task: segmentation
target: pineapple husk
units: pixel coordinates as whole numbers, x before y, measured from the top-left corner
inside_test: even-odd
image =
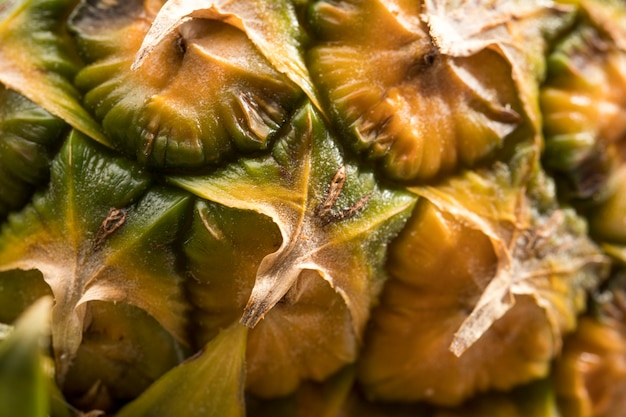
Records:
[[[241,317],[241,322],[251,328],[248,351],[248,388],[257,395],[266,396],[286,395],[295,390],[302,379],[323,380],[342,366],[355,361],[369,313],[386,277],[383,267],[385,242],[399,231],[417,199],[405,191],[376,185],[372,173],[358,168],[352,161],[345,160],[340,148],[311,104],[305,104],[294,116],[289,128],[276,143],[272,154],[253,159],[247,159],[205,176],[171,177],[170,181],[204,198],[234,209],[254,211],[272,220],[273,224],[261,218],[254,223],[254,217],[226,209],[198,210],[197,227],[188,241],[192,272],[201,285],[194,284],[194,300],[212,316]],[[234,233],[229,223],[250,222],[251,229]],[[196,247],[217,252],[210,256],[197,254]],[[202,339],[216,333],[216,328],[206,327]],[[249,236],[263,230],[263,238]],[[212,256],[218,256],[223,259],[217,264]],[[223,261],[234,266],[220,266]]]
[[[196,169],[221,163],[234,155],[268,149],[272,140],[300,99],[302,92],[289,78],[275,69],[266,55],[255,46],[252,35],[257,32],[248,33],[218,14],[215,18],[189,20],[144,53],[142,45],[162,4],[157,0],[145,2],[139,1],[120,3],[102,14],[99,6],[86,3],[79,6],[70,17],[70,29],[75,35],[87,65],[77,74],[76,83],[85,94],[84,103],[100,122],[114,147],[150,166],[181,169]],[[273,24],[285,26],[294,18],[283,12]],[[244,26],[247,20],[263,18],[253,13],[250,17],[242,16]],[[138,54],[142,56],[141,65],[133,63]],[[158,17],[169,16],[162,12]]]
[[[183,193],[156,187],[149,190],[150,180],[140,167],[109,153],[107,149],[74,131],[70,135],[52,164],[50,186],[35,196],[33,202],[18,213],[11,215],[0,234],[1,269],[12,284],[25,291],[19,280],[37,280],[30,271],[37,268],[55,299],[50,326],[56,378],[59,385],[68,389],[73,397],[81,397],[97,382],[112,396],[110,407],[117,406],[117,400],[136,396],[141,386],[146,386],[185,357],[184,346],[190,346],[186,325],[186,311],[189,307],[183,296],[182,277],[176,269],[172,247],[177,226],[183,222],[189,197]],[[86,362],[94,370],[94,374],[78,372],[72,368]],[[126,309],[129,304],[141,308],[141,313]],[[135,373],[136,381],[131,377],[125,382],[122,375]],[[157,340],[151,349],[146,339]],[[128,384],[129,392],[119,388],[124,385],[120,381]],[[40,280],[33,289],[41,288]]]
[[[380,306],[375,310],[366,347],[361,357],[360,380],[372,399],[411,401],[425,400],[444,405],[459,404],[477,393],[489,390],[506,390],[548,375],[551,361],[560,351],[563,334],[575,328],[577,315],[585,309],[586,293],[596,287],[608,271],[609,260],[587,236],[584,222],[571,211],[558,210],[553,191],[540,173],[527,182],[500,165],[489,171],[468,173],[463,177],[432,187],[414,188],[423,198],[413,216],[390,250],[389,270],[392,277],[385,287]]]
[[[623,318],[614,284],[626,260],[624,165],[624,5],[616,1],[496,1],[487,8],[481,1],[317,1],[133,0],[128,2],[56,0],[3,0],[0,7],[0,198],[0,265],[0,383],[12,397],[0,406],[24,416],[317,416],[550,416],[567,415],[619,417],[623,387]],[[24,366],[24,385],[19,385],[6,364]],[[618,308],[593,316],[598,300]],[[597,367],[578,367],[591,354]]]
[[[559,405],[564,415],[575,417],[592,416],[603,417],[619,415],[625,407],[624,394],[626,390],[626,330],[624,323],[626,308],[626,298],[624,290],[625,275],[622,263],[614,272],[610,280],[593,298],[593,308],[582,317],[576,331],[568,336],[563,352],[556,361],[552,378]]]
[[[581,3],[577,27],[557,44],[548,58],[548,75],[541,92],[541,104],[545,115],[544,130],[546,137],[546,147],[543,157],[547,169],[556,174],[561,198],[570,202],[589,218],[593,234],[599,239],[615,240],[608,224],[615,223],[616,233],[623,229],[618,215],[611,213],[621,190],[624,175],[626,122],[626,32],[624,25],[626,14],[618,2],[609,1],[603,2],[586,1]]]
[[[394,179],[413,183],[448,175],[462,168],[479,164],[505,147],[505,141],[516,141],[517,134],[533,135],[537,143],[540,113],[536,102],[538,81],[544,74],[543,52],[547,45],[546,41],[559,32],[561,25],[567,25],[570,8],[531,1],[499,1],[482,10],[477,2],[455,3],[435,0],[420,2],[353,1],[339,2],[315,2],[310,6],[311,24],[318,40],[309,53],[311,72],[331,115],[351,147],[379,166],[384,174]],[[481,17],[473,14],[481,9]]]

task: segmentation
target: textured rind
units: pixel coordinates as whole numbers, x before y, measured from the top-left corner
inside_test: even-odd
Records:
[[[51,323],[52,350],[55,361],[55,376],[60,385],[71,390],[73,395],[85,394],[101,380],[99,384],[115,402],[130,395],[105,386],[115,382],[114,362],[120,361],[127,372],[139,380],[131,391],[148,384],[164,371],[182,359],[181,345],[187,342],[186,316],[187,304],[183,297],[182,278],[176,268],[172,245],[179,227],[184,221],[189,196],[177,190],[165,190],[161,187],[150,187],[151,177],[135,164],[116,155],[77,132],[72,132],[52,163],[50,183],[46,189],[37,193],[23,210],[11,216],[0,232],[0,271],[18,281],[22,275],[11,270],[39,269],[55,300]],[[106,313],[108,307],[97,307],[102,302],[113,304],[126,303],[144,310],[141,314],[130,311],[120,313],[124,324],[107,323],[107,316],[116,316]],[[143,352],[137,345],[146,345],[146,330],[151,326],[156,329],[150,337],[160,339],[154,346],[163,352],[151,357],[151,348]],[[91,356],[88,361],[95,371],[102,366],[102,376],[91,377],[88,372],[78,375],[72,368]],[[94,386],[76,388],[73,383],[83,377]],[[105,346],[109,337],[119,345],[112,354]],[[141,363],[143,358],[161,356],[156,365]],[[93,337],[105,344],[92,348]],[[121,338],[112,337],[117,332]]]
[[[293,290],[253,329],[249,331],[246,364],[246,384],[250,393],[267,397],[292,393],[305,378],[323,379],[356,357],[356,345],[349,312],[344,301],[328,284],[315,273],[310,271],[301,275]],[[199,326],[196,334],[200,346],[213,338],[218,331],[239,319],[252,291],[256,271],[263,257],[279,248],[282,239],[274,223],[268,218],[249,211],[235,210],[202,201],[196,207],[193,226],[185,244],[189,268],[195,279],[188,283],[191,301],[197,307],[193,321]]]
[[[0,4],[0,78],[76,129],[45,149],[50,159],[23,165],[17,172],[35,174],[54,157],[51,183],[39,178],[25,187],[40,186],[34,197],[26,196],[0,221],[0,322],[10,322],[37,297],[53,292],[51,355],[57,357],[56,376],[72,406],[97,416],[100,409],[125,416],[168,415],[359,417],[540,416],[557,415],[553,391],[559,392],[561,406],[599,403],[613,395],[608,389],[595,398],[583,383],[585,372],[548,375],[563,345],[565,367],[585,356],[574,339],[561,337],[577,326],[585,338],[587,296],[605,295],[599,281],[626,259],[624,152],[624,3],[619,1],[444,1],[440,0],[312,1],[172,1],[162,10],[162,0],[81,0],[67,23],[65,19],[75,0],[6,0]],[[614,344],[597,358],[607,367],[602,384],[616,389],[615,398],[626,398],[622,370],[624,335],[610,332]],[[591,92],[607,95],[586,103],[587,120],[577,117],[580,96]],[[423,125],[430,125],[405,142],[388,139]],[[548,49],[548,79],[543,85],[541,114],[538,94]],[[215,83],[206,69],[214,64],[226,69]],[[78,343],[67,357],[64,333]],[[547,164],[559,190],[543,172],[541,163]],[[51,417],[70,417],[64,404]],[[5,338],[12,326],[0,325],[0,339]],[[420,100],[403,107],[406,94]],[[38,394],[19,397],[26,406]],[[208,110],[214,103],[223,107],[220,114]],[[51,383],[44,390],[61,399]],[[393,122],[397,115],[410,121],[405,125]],[[572,135],[557,141],[563,127]],[[382,141],[360,142],[367,134]],[[571,113],[559,120],[559,106]],[[586,309],[581,326],[575,317]],[[205,131],[211,139],[199,145]],[[562,43],[549,44],[555,34]]]
[[[254,216],[210,204],[198,210],[192,235],[188,240],[191,269],[201,283],[193,283],[195,302],[201,307],[200,316],[209,320],[206,324],[215,326],[243,309],[242,323],[253,328],[249,335],[248,386],[252,393],[266,397],[284,395],[293,391],[303,379],[322,380],[345,365],[354,361],[371,306],[375,301],[386,276],[383,269],[386,244],[402,227],[417,198],[402,190],[377,186],[371,173],[344,159],[343,152],[310,102],[300,108],[275,144],[271,155],[241,160],[205,176],[170,176],[170,181],[203,198],[234,209],[247,210],[267,216],[265,220],[261,216],[254,227]],[[223,258],[214,263],[214,254],[200,258],[197,249],[207,250],[207,244],[232,262],[232,266],[222,266]],[[235,232],[229,224],[237,224],[237,217],[252,230],[265,230],[263,238],[255,238],[246,230]],[[233,302],[229,308],[224,305],[226,293]],[[244,239],[252,239],[240,246],[235,243]],[[275,229],[270,228],[267,219],[272,219]],[[229,288],[228,282],[239,283]]]
[[[569,417],[586,417],[591,416],[606,417],[619,416],[626,406],[626,397],[622,394],[626,388],[626,326],[624,322],[624,314],[626,310],[626,303],[624,259],[622,259],[607,285],[594,298],[593,308],[581,318],[577,330],[568,336],[563,352],[556,361],[552,377],[555,387],[555,393],[563,414]]]
[[[102,124],[114,147],[150,166],[162,168],[196,169],[220,164],[238,154],[265,150],[303,94],[291,80],[274,68],[262,52],[257,49],[246,30],[218,16],[188,20],[151,49],[141,66],[130,69],[158,10],[158,2],[121,2],[108,9],[108,2],[100,1],[94,4],[81,4],[71,18],[71,27],[88,65],[78,73],[76,82],[85,95],[85,104]]]
[[[569,9],[546,2],[526,1],[497,1],[480,10],[480,2],[424,1],[420,2],[350,0],[341,2],[313,2],[310,8],[310,20],[317,39],[308,55],[312,76],[328,111],[344,134],[343,139],[367,160],[376,162],[386,177],[407,182],[431,180],[483,162],[520,136],[539,142],[538,82],[544,73],[543,55],[547,39],[556,34],[567,21]]]
[[[541,103],[545,117],[544,126],[546,144],[543,160],[547,169],[555,176],[559,189],[560,197],[571,204],[588,219],[590,234],[598,241],[619,245],[626,245],[626,219],[624,215],[626,182],[626,49],[626,12],[623,3],[614,1],[597,2],[593,1],[583,1],[578,26],[558,43],[548,58],[548,76],[542,88]]]
[[[548,375],[551,361],[560,351],[562,334],[575,328],[577,314],[584,310],[586,292],[596,287],[605,274],[609,261],[587,236],[584,221],[569,210],[558,209],[549,182],[538,178],[516,184],[508,170],[500,166],[488,171],[471,172],[433,187],[412,188],[422,197],[412,218],[390,249],[388,266],[391,278],[386,284],[380,306],[375,310],[360,360],[359,377],[368,395],[377,400],[413,401],[424,400],[444,405],[456,405],[478,393],[494,389],[504,390]]]

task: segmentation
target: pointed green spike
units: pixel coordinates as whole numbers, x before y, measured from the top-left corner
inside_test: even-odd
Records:
[[[71,83],[78,67],[73,53],[67,46],[73,44],[67,35],[64,21],[70,7],[74,4],[74,0],[5,0],[0,7],[0,82],[9,88],[18,92],[87,135],[101,143],[108,144],[108,140],[102,134],[99,126],[81,105],[80,96]]]
[[[49,412],[48,381],[45,375],[42,358],[42,351],[48,341],[49,324],[52,301],[51,297],[44,297],[31,306],[18,320],[14,329],[0,345],[0,417],[7,417],[17,416],[24,417],[47,417]]]
[[[217,337],[210,341],[200,353],[181,365],[173,369],[156,382],[136,400],[121,410],[116,417],[155,417],[170,416],[241,417],[245,416],[244,398],[245,360],[246,341],[248,329],[236,323],[219,333]]]

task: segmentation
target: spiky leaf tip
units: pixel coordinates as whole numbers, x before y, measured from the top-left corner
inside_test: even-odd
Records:
[[[71,0],[8,0],[3,3],[0,13],[0,81],[5,87],[18,92],[51,113],[92,138],[104,144],[109,144],[107,138],[103,135],[99,126],[81,105],[80,96],[72,83],[79,66],[71,48],[72,43],[66,31],[65,20],[70,9],[75,3]]]
[[[17,321],[14,328],[6,338],[0,339],[0,415],[4,416],[17,415],[28,417],[45,417],[49,415],[50,409],[50,402],[47,377],[44,367],[44,350],[49,341],[50,319],[50,313],[52,302],[51,297],[43,297],[32,305]]]
[[[157,381],[142,395],[119,412],[116,417],[153,417],[176,415],[218,417],[245,417],[244,392],[245,370],[245,348],[248,329],[237,322],[222,331],[203,348],[200,352],[166,374]]]

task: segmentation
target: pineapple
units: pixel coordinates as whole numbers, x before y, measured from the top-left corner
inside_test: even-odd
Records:
[[[530,416],[619,417],[626,392],[626,286],[626,4],[621,0],[367,0],[0,0],[0,416],[118,416],[330,416]]]

